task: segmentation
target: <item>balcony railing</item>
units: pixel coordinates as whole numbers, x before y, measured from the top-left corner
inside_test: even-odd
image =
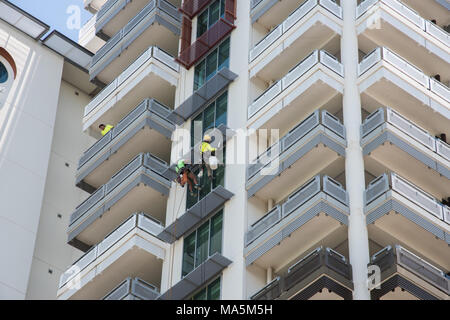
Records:
[[[118,141],[121,137],[121,133],[123,132],[137,120],[142,114],[147,113],[153,117],[163,127],[167,129],[167,134],[175,130],[175,126],[168,118],[168,116],[171,112],[171,110],[154,99],[146,99],[120,121],[117,124],[114,128],[99,140],[92,145],[89,149],[85,151],[79,161],[78,170],[81,170],[88,161],[98,154],[105,151]]]
[[[391,124],[433,152],[436,153],[450,162],[450,146],[443,141],[433,136],[392,109],[388,108],[380,108],[367,117],[361,127],[361,136],[363,139],[376,129],[385,123]]]
[[[156,237],[164,228],[160,222],[142,213],[135,214],[124,222],[108,235],[100,243],[93,247],[79,259],[60,277],[59,288],[61,288],[81,273],[85,269],[97,259],[102,256],[105,252],[113,246],[126,235],[134,229],[138,228]]]
[[[440,220],[445,221],[443,212],[449,209],[432,196],[413,184],[394,173],[384,174],[370,182],[364,194],[366,207],[385,193],[391,190],[401,195],[421,208],[431,215]]]
[[[361,76],[375,65],[381,61],[387,62],[414,80],[421,85],[435,94],[450,102],[450,89],[443,84],[432,79],[423,73],[423,71],[408,62],[387,48],[379,47],[364,57],[358,67],[358,74]]]
[[[357,7],[356,11],[356,15],[357,19],[369,11],[372,7],[378,3],[384,3],[419,28],[444,44],[448,46],[450,45],[450,36],[447,32],[431,22],[424,19],[414,10],[410,8],[406,5],[400,1],[396,0],[365,0]]]
[[[96,96],[85,108],[84,117],[88,116],[95,109],[106,99],[118,88],[131,76],[150,59],[155,59],[162,63],[173,70],[179,72],[179,65],[171,55],[167,53],[163,50],[157,47],[153,46],[147,50],[140,56],[128,67],[113,81],[98,94]]]
[[[450,279],[446,277],[444,272],[435,266],[397,244],[395,248],[388,246],[375,254],[371,258],[371,264],[379,266],[382,273],[389,269],[395,264],[404,268],[445,293],[450,294]]]
[[[273,161],[275,157],[283,158],[283,155],[288,149],[299,141],[316,127],[322,125],[343,139],[346,140],[345,128],[336,117],[325,110],[321,111],[317,110],[307,118],[293,128],[274,145],[270,147],[253,161],[247,168],[247,180],[249,180],[255,176],[262,169]]]
[[[184,0],[182,5],[180,9],[180,11],[191,19],[192,19],[208,5],[211,1],[212,0]]]
[[[298,79],[319,63],[325,66],[342,77],[344,76],[344,70],[343,66],[335,57],[324,51],[320,50],[316,50],[288,72],[283,78],[267,89],[257,98],[253,102],[248,108],[248,119],[252,118],[256,114],[271,101],[274,99]]]
[[[333,276],[329,275],[332,279],[336,275],[340,279],[333,279],[344,283],[347,287],[352,287],[352,277],[351,266],[345,257],[330,248],[319,247],[289,267],[287,273],[279,276],[249,298],[252,300],[273,300],[278,298],[282,295],[286,298],[291,298],[290,290],[304,281],[310,276],[320,269],[324,267],[333,272]],[[351,299],[351,291],[342,285],[335,283],[329,288],[345,299]],[[293,294],[298,299],[307,299],[327,285],[316,288],[318,290],[307,294],[303,294],[297,290]],[[309,286],[312,283],[304,283],[302,288]],[[313,282],[318,279],[312,279]]]
[[[254,60],[292,27],[293,26],[315,8],[318,7],[322,7],[338,17],[338,18],[342,19],[342,8],[332,1],[330,0],[308,0],[304,2],[294,11],[285,20],[262,39],[250,50],[249,57],[250,63]]]
[[[114,48],[114,53],[107,61],[111,61],[116,57],[120,55],[122,51],[126,50],[132,40],[134,40],[144,30],[148,28],[148,24],[146,24],[141,28],[137,28],[146,18],[152,16],[152,12],[159,13],[159,10],[171,17],[176,24],[173,27],[179,31],[181,24],[181,15],[173,5],[164,0],[153,0],[136,15],[136,17],[129,21],[128,24],[117,33],[109,39],[105,45],[97,51],[92,60],[91,66],[89,71],[91,79],[95,78],[101,70],[100,70],[104,63],[100,63]],[[117,44],[123,40],[128,40],[118,47]]]
[[[107,295],[102,300],[155,300],[160,294],[158,288],[153,285],[146,282],[141,279],[137,278],[127,278],[118,286],[114,289]]]
[[[290,195],[284,203],[275,207],[257,221],[250,226],[245,236],[245,246],[247,246],[253,242],[258,238],[309,200],[322,191],[346,206],[348,206],[348,194],[342,186],[341,184],[327,176],[322,177],[318,175]]]
[[[169,169],[166,162],[149,154],[141,154],[137,156],[129,163],[125,166],[110,179],[109,182],[102,186],[82,203],[75,210],[70,217],[69,227],[73,225],[78,219],[84,215],[109,194],[122,182],[135,171],[142,167],[149,169],[154,176],[157,182],[163,184],[167,189],[167,193],[170,186],[170,180],[169,180],[161,175]]]
[[[235,27],[233,24],[222,18],[220,18],[217,22],[202,35],[192,44],[183,51],[182,51],[177,59],[177,61],[183,65],[187,69],[189,69],[212,49],[224,39]]]

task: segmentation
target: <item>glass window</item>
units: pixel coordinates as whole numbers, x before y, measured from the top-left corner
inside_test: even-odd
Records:
[[[217,70],[218,49],[216,49],[208,55],[206,59],[206,81],[207,81],[212,78],[215,74]]]
[[[182,272],[183,276],[184,276],[194,269],[195,253],[195,247],[196,237],[195,232],[184,239],[183,259]]]
[[[222,244],[223,209],[221,210],[209,220],[203,224],[196,230],[188,236],[184,238],[182,272],[183,277],[200,265],[202,263],[207,260],[208,257],[217,252],[221,253]]]
[[[220,12],[220,0],[217,0],[209,6],[209,18],[208,27],[210,27],[216,22],[219,20]]]
[[[227,38],[219,47],[218,69],[219,70],[226,67],[228,68],[229,66],[229,58],[230,42],[230,38]]]
[[[221,18],[223,18],[225,13],[225,0],[216,0],[211,4],[198,16],[197,29],[197,38],[201,36]]]
[[[204,60],[198,64],[195,68],[194,83],[194,91],[198,90],[201,86],[202,87],[205,81],[206,77],[206,60]]]
[[[214,102],[208,106],[203,113],[204,117],[203,122],[203,132],[201,133],[205,133],[208,130],[215,127],[215,102]]]
[[[194,85],[194,91],[198,90],[202,86],[217,73],[217,71],[229,66],[229,60],[230,40],[231,39],[227,38],[203,60],[195,66]]]
[[[8,79],[8,72],[4,64],[0,62],[0,83],[5,83]]]
[[[197,38],[207,31],[208,27],[208,10],[205,10],[203,13],[198,16],[197,31]]]
[[[221,278],[219,277],[208,285],[206,286],[197,293],[192,297],[192,300],[219,300],[220,298],[220,292]]]
[[[191,147],[193,147],[200,142],[201,142],[203,134],[208,130],[217,127],[222,124],[226,126],[227,120],[227,92],[224,92],[202,112],[191,121]],[[191,207],[204,197],[214,188],[220,185],[224,186],[225,169],[224,165],[219,165],[218,169],[213,172],[214,178],[212,183],[205,173],[199,180],[199,184],[201,185],[201,189],[198,193],[194,191],[194,195],[187,194],[187,208]],[[225,155],[226,151],[224,144],[222,153],[224,164],[225,162]],[[198,136],[194,136],[196,132]],[[193,173],[198,174],[198,171]]]
[[[208,284],[207,291],[207,299],[210,300],[219,300],[220,298],[220,288],[221,280],[222,279],[218,278],[209,285]]]
[[[209,233],[209,220],[208,222],[204,224],[197,230],[196,249],[196,256],[195,265],[197,266],[204,262],[207,258],[208,257]]]
[[[227,92],[225,92],[217,99],[216,104],[216,110],[215,127],[219,127],[220,124],[226,125],[227,121]]]
[[[211,223],[210,242],[210,253],[211,255],[217,252],[221,254],[222,234],[222,223],[223,215],[217,215],[211,219]]]

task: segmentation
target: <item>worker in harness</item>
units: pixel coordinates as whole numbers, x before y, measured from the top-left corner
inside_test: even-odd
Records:
[[[180,159],[177,164],[175,169],[177,174],[178,174],[176,181],[184,188],[184,184],[188,183],[189,189],[191,196],[193,196],[193,183],[196,189],[200,189],[200,187],[198,183],[197,178],[193,172],[191,170],[189,165],[186,165],[186,160],[182,159]]]
[[[206,134],[203,138],[203,140],[200,146],[200,150],[202,162],[202,166],[207,168],[207,170],[208,178],[212,179],[212,172],[211,165],[210,161],[212,160],[216,161],[215,155],[216,149],[216,148],[211,147],[210,142],[211,144],[212,140],[210,136]],[[217,163],[215,163],[216,167]]]
[[[105,136],[108,132],[114,128],[114,126],[107,124],[108,125],[102,124],[100,124],[99,127],[101,131],[102,136]]]

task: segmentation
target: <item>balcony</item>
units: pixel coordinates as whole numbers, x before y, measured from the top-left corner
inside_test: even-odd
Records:
[[[168,249],[167,245],[155,237],[163,227],[158,223],[144,214],[134,214],[113,231],[72,265],[61,277],[57,295],[59,300],[77,299],[88,300],[97,300],[103,297],[127,277],[138,277],[145,281],[159,286],[161,282],[161,277],[163,260]]]
[[[448,62],[450,59],[450,35],[445,31],[431,22],[424,19],[416,12],[397,0],[366,0],[357,7],[357,29],[359,46],[362,51],[369,52],[379,46],[386,46],[426,72],[429,75],[441,74],[444,82],[450,81],[450,66]]]
[[[258,157],[247,169],[247,194],[249,198],[255,196],[260,199],[273,199],[276,203],[282,199],[297,186],[305,182],[317,173],[322,172],[333,177],[339,174],[344,166],[345,148],[346,148],[345,129],[338,119],[326,111],[316,110],[313,114],[292,129],[274,145]]]
[[[196,63],[202,59],[207,53],[228,36],[235,27],[233,23],[225,19],[221,18],[211,27],[193,43],[188,47],[181,52],[177,59],[178,62],[184,66],[188,70]]]
[[[82,250],[85,250],[98,242],[128,216],[133,212],[146,212],[159,221],[165,221],[166,206],[171,182],[162,175],[169,169],[166,163],[148,154],[140,154],[113,176],[106,184],[102,186],[75,209],[70,218],[68,234],[68,243]]]
[[[388,246],[382,250],[373,255],[371,259],[371,265],[376,265],[380,267],[381,271],[381,284],[379,289],[372,289],[371,294],[373,300],[448,300],[450,295],[450,279],[446,277],[443,271],[413,253],[398,245],[394,247]]]
[[[340,36],[342,33],[342,11],[340,7],[330,0],[307,0],[296,9],[280,24],[262,39],[250,50],[249,59],[250,78],[257,77],[267,82],[273,79],[279,79],[289,71],[299,60],[299,58],[307,56],[310,52],[310,48],[325,48],[331,52],[339,51],[340,43]]]
[[[450,146],[441,140],[436,138],[395,111],[389,108],[382,108],[369,115],[362,125],[361,130],[362,139],[361,144],[365,158],[366,169],[377,176],[382,174],[387,167],[432,193],[435,197],[442,199],[450,196]]]
[[[107,39],[114,35],[139,13],[150,2],[155,0],[140,1],[120,0],[108,0],[101,8],[98,13],[95,25],[95,28],[98,35]],[[179,17],[178,9],[175,5],[179,5],[181,1],[173,0],[169,1],[161,1],[158,5],[167,13],[178,19]]]
[[[284,134],[288,129],[296,124],[299,119],[303,119],[316,110],[327,104],[327,110],[334,112],[338,111],[342,105],[343,79],[344,72],[343,67],[335,58],[324,51],[318,51],[316,50],[291,70],[285,76],[263,92],[248,106],[248,118],[247,127],[254,129],[280,129],[280,134]]]
[[[286,273],[276,278],[266,286],[250,297],[251,300],[341,300],[351,300],[353,287],[351,267],[346,258],[337,252],[329,248],[319,247],[289,267]],[[326,288],[328,292],[324,290]]]
[[[450,25],[450,18],[449,14],[450,8],[450,3],[446,0],[433,0],[429,1],[417,0],[403,0],[403,3],[416,11],[422,17],[428,20],[432,20],[435,19],[439,25],[444,26]]]
[[[139,103],[145,99],[150,97],[155,99],[166,106],[173,108],[174,104],[176,87],[178,83],[180,67],[175,61],[173,57],[157,47],[150,47],[134,62],[113,81],[98,94],[85,108],[83,119],[83,130],[90,128],[97,131],[99,123],[105,123],[116,124],[130,112]]]
[[[178,125],[182,125],[186,121],[192,116],[196,114],[208,106],[210,102],[228,87],[230,83],[236,79],[238,76],[226,68],[220,70],[200,88],[196,91],[170,114],[168,118]]]
[[[359,77],[358,83],[361,94],[362,103],[369,112],[374,112],[377,108],[385,106],[390,106],[409,119],[420,126],[427,129],[432,134],[438,134],[447,132],[450,127],[450,111],[448,107],[450,100],[450,92],[448,88],[431,79],[420,70],[386,48],[378,48],[363,59],[358,67]]]
[[[233,262],[218,253],[215,253],[204,262],[188,274],[172,287],[165,292],[165,293],[158,297],[158,300],[181,300],[189,298],[189,296],[212,280],[217,276],[227,267]]]
[[[450,209],[426,192],[394,173],[382,175],[371,182],[365,192],[365,212],[369,233],[369,237],[382,246],[386,246],[394,242],[401,243],[422,253],[424,257],[446,269],[450,269],[450,253],[448,249],[450,242],[450,227],[448,217]]]
[[[101,7],[105,4],[107,0],[83,0],[84,4],[84,8],[93,14],[99,11]]]
[[[156,46],[168,52],[173,56],[177,54],[181,23],[181,15],[169,3],[164,0],[152,0],[122,29],[109,39],[107,43],[94,55],[89,72],[91,81],[99,81],[103,83],[110,83],[145,50],[150,46]]]
[[[76,179],[77,186],[88,192],[92,192],[108,181],[115,172],[131,161],[136,154],[147,152],[165,161],[170,161],[171,143],[172,145],[171,136],[175,129],[175,125],[167,119],[171,110],[159,103],[153,99],[146,99],[124,118],[109,132],[88,149],[84,153],[80,159]]]
[[[210,217],[216,212],[230,199],[235,195],[222,186],[218,186],[196,204],[190,208],[170,225],[163,230],[158,236],[161,240],[171,244],[199,225]]]
[[[339,183],[328,177],[317,176],[288,196],[286,200],[276,206],[260,219],[250,226],[245,236],[245,245],[244,254],[247,267],[254,264],[265,269],[271,267],[275,270],[279,269],[294,257],[305,252],[314,245],[327,238],[330,245],[336,245],[337,239],[345,240],[347,236],[347,230],[349,210],[347,193]]]
[[[154,300],[160,295],[158,288],[153,285],[146,282],[141,279],[137,278],[131,278],[129,277],[125,280],[111,292],[102,299],[105,300]]]
[[[80,29],[78,39],[78,43],[93,53],[97,52],[100,48],[104,46],[106,42],[102,38],[97,37],[96,32],[95,25],[97,14],[96,14]]]

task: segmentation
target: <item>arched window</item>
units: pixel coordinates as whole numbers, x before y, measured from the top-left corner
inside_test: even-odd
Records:
[[[0,64],[0,83],[5,83],[8,79],[8,72],[5,66],[1,61]]]

